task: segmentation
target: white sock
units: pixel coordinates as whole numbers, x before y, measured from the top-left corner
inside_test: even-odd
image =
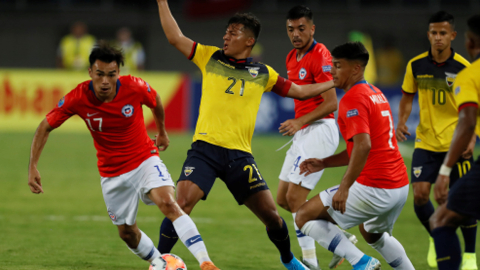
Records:
[[[327,249],[335,254],[340,256],[344,258],[349,261],[351,265],[357,264],[364,255],[356,246],[349,241],[341,230],[335,225],[330,222],[323,220],[313,220],[308,222],[301,228],[301,232],[313,238],[323,247]]]
[[[294,222],[294,226],[299,244],[302,250],[303,259],[314,266],[318,266],[318,265],[315,248],[315,240],[312,238],[303,234],[299,229],[295,222],[296,214],[297,213],[292,213],[293,218]]]
[[[140,230],[141,236],[138,246],[135,249],[129,248],[134,254],[138,256],[142,259],[150,262],[161,255],[160,254],[159,252],[152,241],[144,232]]]
[[[373,244],[369,245],[379,252],[392,268],[402,270],[413,270],[415,269],[411,262],[408,258],[406,253],[401,243],[392,236],[385,232],[379,240]]]
[[[202,239],[196,226],[191,218],[187,215],[184,215],[173,221],[173,225],[177,234],[180,239],[194,256],[200,264],[206,261],[211,261],[208,254],[206,247]]]

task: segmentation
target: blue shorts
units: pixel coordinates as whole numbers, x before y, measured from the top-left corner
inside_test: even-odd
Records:
[[[267,183],[263,178],[260,173],[252,155],[250,153],[237,150],[232,150],[221,147],[202,141],[197,141],[192,144],[191,148],[188,152],[181,174],[178,181],[189,180],[196,184],[205,194],[202,200],[206,199],[217,177],[224,181],[227,187],[234,197],[238,204],[242,205],[249,196],[259,191],[268,189]]]
[[[434,184],[436,180],[441,166],[447,153],[448,152],[435,152],[417,148],[414,151],[412,161],[411,183],[422,182],[429,182],[432,184]],[[458,161],[452,168],[450,176],[450,187],[460,178],[468,172],[471,168],[474,161],[473,156],[469,159],[465,159],[461,157]]]
[[[460,214],[472,217],[476,219],[480,219],[480,156],[475,163],[470,171],[463,177],[457,181],[455,185],[453,185],[449,192],[448,200],[447,204],[447,208]]]

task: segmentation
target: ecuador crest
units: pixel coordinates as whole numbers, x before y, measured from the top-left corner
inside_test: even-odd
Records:
[[[413,167],[413,172],[415,176],[416,178],[417,176],[417,178],[421,175],[423,166],[418,166],[420,167]]]
[[[448,87],[452,87],[454,83],[455,79],[457,75],[458,74],[453,73],[445,72],[446,78],[446,82],[448,86]]]

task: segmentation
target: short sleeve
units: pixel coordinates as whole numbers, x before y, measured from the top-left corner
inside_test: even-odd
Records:
[[[354,136],[358,134],[365,133],[370,134],[369,123],[369,118],[370,112],[369,107],[367,101],[364,96],[352,95],[346,98],[348,99],[343,98],[341,102],[341,106],[342,108],[340,113],[342,113],[341,117],[343,118],[346,128],[346,134],[345,140],[351,140]]]
[[[205,69],[205,67],[213,54],[214,53],[219,50],[220,50],[218,47],[210,46],[203,45],[198,43],[194,43],[191,54],[189,58],[192,62],[196,64],[202,71],[202,73]]]
[[[323,50],[316,54],[316,58],[314,62],[314,79],[315,83],[322,83],[327,82],[333,80],[333,78],[330,72],[332,67],[332,57],[330,53],[327,49],[323,49]]]
[[[408,94],[413,94],[417,92],[417,88],[415,79],[413,74],[412,65],[412,61],[409,61],[408,65],[407,66],[402,87],[403,92],[407,93]]]
[[[477,105],[478,107],[479,101],[479,94],[476,89],[479,89],[475,82],[474,78],[470,76],[469,70],[468,68],[458,74],[453,86],[454,92],[454,96],[456,105],[459,110],[464,106],[468,104]]]
[[[75,90],[73,90],[65,96],[60,99],[55,108],[54,108],[45,116],[48,122],[52,128],[56,128],[63,124],[67,119],[76,114],[74,108],[76,103]]]
[[[157,104],[156,99],[157,92],[146,82],[143,79],[139,78],[135,78],[136,84],[137,82],[137,87],[138,91],[142,98],[141,101],[142,105],[146,105],[147,107],[152,108],[156,107]]]
[[[267,84],[265,88],[264,92],[270,92],[272,89],[276,84],[278,79],[279,79],[279,75],[274,69],[267,65],[264,65],[267,67],[268,71],[268,79]]]

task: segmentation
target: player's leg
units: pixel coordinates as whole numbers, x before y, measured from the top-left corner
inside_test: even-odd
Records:
[[[151,262],[156,258],[160,256],[160,254],[154,245],[152,240],[144,233],[137,227],[136,222],[132,225],[124,224],[117,226],[120,238],[125,242],[130,250],[136,255],[142,259]]]
[[[286,155],[279,177],[279,185],[277,191],[277,195],[276,200],[278,205],[284,209],[290,212],[291,212],[287,200],[287,193],[289,185],[289,179],[288,177],[291,171],[294,160],[293,144],[287,152]]]

